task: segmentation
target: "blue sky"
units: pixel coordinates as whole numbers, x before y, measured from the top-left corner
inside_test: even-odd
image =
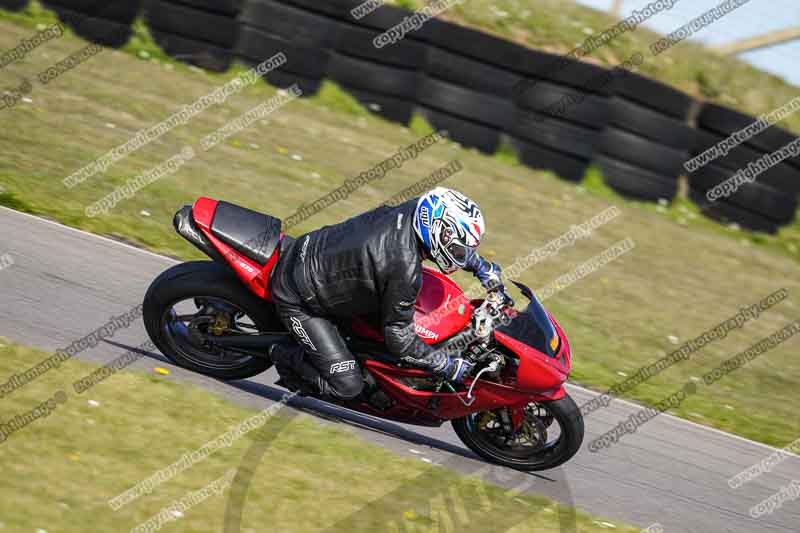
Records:
[[[800,26],[800,0],[751,0],[691,38],[710,45],[727,43],[791,26]],[[762,69],[780,76],[800,88],[800,40],[765,49],[740,54],[739,58],[748,61]],[[679,0],[672,9],[658,14],[644,24],[661,33],[669,33],[709,9],[719,4],[722,0]],[[639,9],[653,0],[627,0],[623,3],[622,14],[625,15],[634,9]],[[579,3],[603,10],[609,10],[613,0],[577,0]]]

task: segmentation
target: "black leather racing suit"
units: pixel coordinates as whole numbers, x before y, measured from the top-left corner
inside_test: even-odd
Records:
[[[381,207],[335,225],[324,227],[299,237],[286,247],[271,279],[273,297],[281,320],[305,351],[305,357],[296,350],[282,363],[316,388],[321,395],[341,399],[353,398],[359,394],[363,385],[360,368],[331,319],[352,317],[356,315],[375,315],[381,317],[386,346],[391,354],[424,368],[434,369],[443,365],[443,356],[424,343],[414,331],[414,305],[421,286],[423,253],[412,225],[417,198],[395,207]]]

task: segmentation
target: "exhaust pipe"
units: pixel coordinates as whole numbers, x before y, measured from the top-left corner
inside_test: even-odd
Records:
[[[177,233],[183,237],[212,259],[224,265],[228,264],[222,255],[211,243],[201,231],[197,227],[194,220],[192,206],[186,205],[178,211],[177,211],[173,219],[173,225]]]

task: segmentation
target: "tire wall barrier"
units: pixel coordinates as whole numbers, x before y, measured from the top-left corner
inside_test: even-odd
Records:
[[[141,7],[141,0],[42,0],[42,5],[56,14],[62,23],[84,39],[104,46],[116,48],[120,47],[127,43],[132,34],[132,23],[140,13]]]
[[[409,10],[384,4],[358,19],[352,13],[364,0],[44,0],[44,4],[84,39],[117,48],[129,41],[132,21],[141,14],[156,43],[171,57],[213,71],[226,71],[235,59],[252,66],[282,51],[288,63],[264,76],[269,83],[282,88],[297,83],[305,95],[315,95],[325,78],[334,81],[370,111],[388,120],[407,125],[415,112],[462,145],[491,155],[505,139],[517,152],[521,164],[552,171],[565,180],[579,182],[590,164],[602,170],[606,184],[624,196],[646,201],[671,201],[677,194],[680,176],[688,176],[689,196],[705,214],[724,223],[735,222],[746,228],[771,233],[794,220],[800,188],[800,158],[792,157],[759,174],[756,180],[741,184],[732,195],[710,201],[707,193],[755,160],[793,141],[796,136],[774,125],[689,173],[685,163],[758,119],[716,104],[699,102],[672,87],[629,70],[607,68],[524,47],[480,31],[433,18],[395,43],[377,47],[374,43],[380,35],[413,14]],[[0,0],[0,9],[23,10],[29,0]]]
[[[800,158],[792,157],[786,159],[759,174],[753,181],[741,184],[733,194],[712,202],[708,200],[707,194],[710,189],[736,175],[740,169],[744,169],[766,154],[771,154],[795,140],[795,136],[777,126],[772,126],[721,154],[715,159],[689,174],[690,195],[706,214],[722,221],[735,221],[745,227],[770,233],[776,232],[778,228],[793,221],[798,207],[798,194],[800,190]],[[734,133],[755,123],[759,119],[716,104],[706,103],[698,114],[694,140],[690,150],[692,156],[702,154]]]
[[[11,11],[19,11],[25,9],[29,3],[29,0],[0,0],[0,8]]]

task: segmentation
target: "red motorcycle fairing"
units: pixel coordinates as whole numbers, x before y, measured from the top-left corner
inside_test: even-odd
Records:
[[[452,279],[438,271],[423,265],[423,282],[415,304],[415,327],[417,335],[427,344],[436,344],[451,337],[468,326],[471,320],[473,307],[464,299],[463,291]],[[377,324],[372,324],[365,318],[356,316],[350,325],[353,333],[360,337],[379,342],[383,342],[383,335],[379,332]],[[433,313],[436,313],[436,320],[428,319]]]
[[[451,278],[435,269],[423,265],[423,283],[415,305],[415,326],[417,334],[428,344],[435,344],[443,341],[461,331],[470,324],[472,316],[472,307],[465,298],[462,290]],[[436,312],[435,320],[425,320]]]
[[[543,311],[553,326],[558,337],[558,348],[551,357],[528,342],[524,342],[524,338],[515,338],[506,331],[495,329],[494,336],[497,342],[507,348],[520,358],[516,374],[512,379],[520,389],[542,394],[542,391],[554,391],[549,399],[557,400],[565,395],[563,384],[567,379],[571,369],[571,348],[566,336],[560,326],[551,314],[543,309],[538,301],[532,301],[531,305],[536,306]],[[511,316],[517,319],[528,319],[529,313],[523,313],[513,310]]]
[[[394,405],[382,410],[362,401],[356,400],[341,403],[348,408],[404,423],[436,427],[449,420],[459,418],[475,413],[504,408],[509,408],[517,426],[517,414],[522,413],[525,406],[531,402],[560,399],[565,393],[562,387],[556,390],[533,393],[508,385],[483,380],[479,380],[473,390],[473,400],[471,404],[467,397],[467,390],[456,392],[435,392],[418,390],[403,383],[405,379],[412,378],[423,379],[432,377],[430,373],[424,370],[409,368],[400,368],[374,360],[366,360],[364,365],[380,384],[382,391],[395,401]],[[472,382],[472,379],[466,379],[463,385],[468,389]]]
[[[498,342],[508,348],[519,357],[519,365],[516,372],[515,380],[516,388],[525,391],[540,393],[544,391],[556,391],[547,396],[553,396],[547,399],[559,399],[564,393],[562,385],[566,381],[568,373],[558,361],[543,354],[534,348],[499,331],[495,331],[495,337]]]
[[[217,209],[218,201],[210,198],[202,197],[197,199],[193,207],[193,214],[195,222],[204,235],[223,256],[247,287],[257,295],[267,301],[271,302],[272,298],[269,286],[269,277],[279,257],[280,246],[277,246],[266,265],[262,265],[246,257],[214,236],[211,230],[212,223]],[[284,233],[280,232],[280,239],[284,239]]]

